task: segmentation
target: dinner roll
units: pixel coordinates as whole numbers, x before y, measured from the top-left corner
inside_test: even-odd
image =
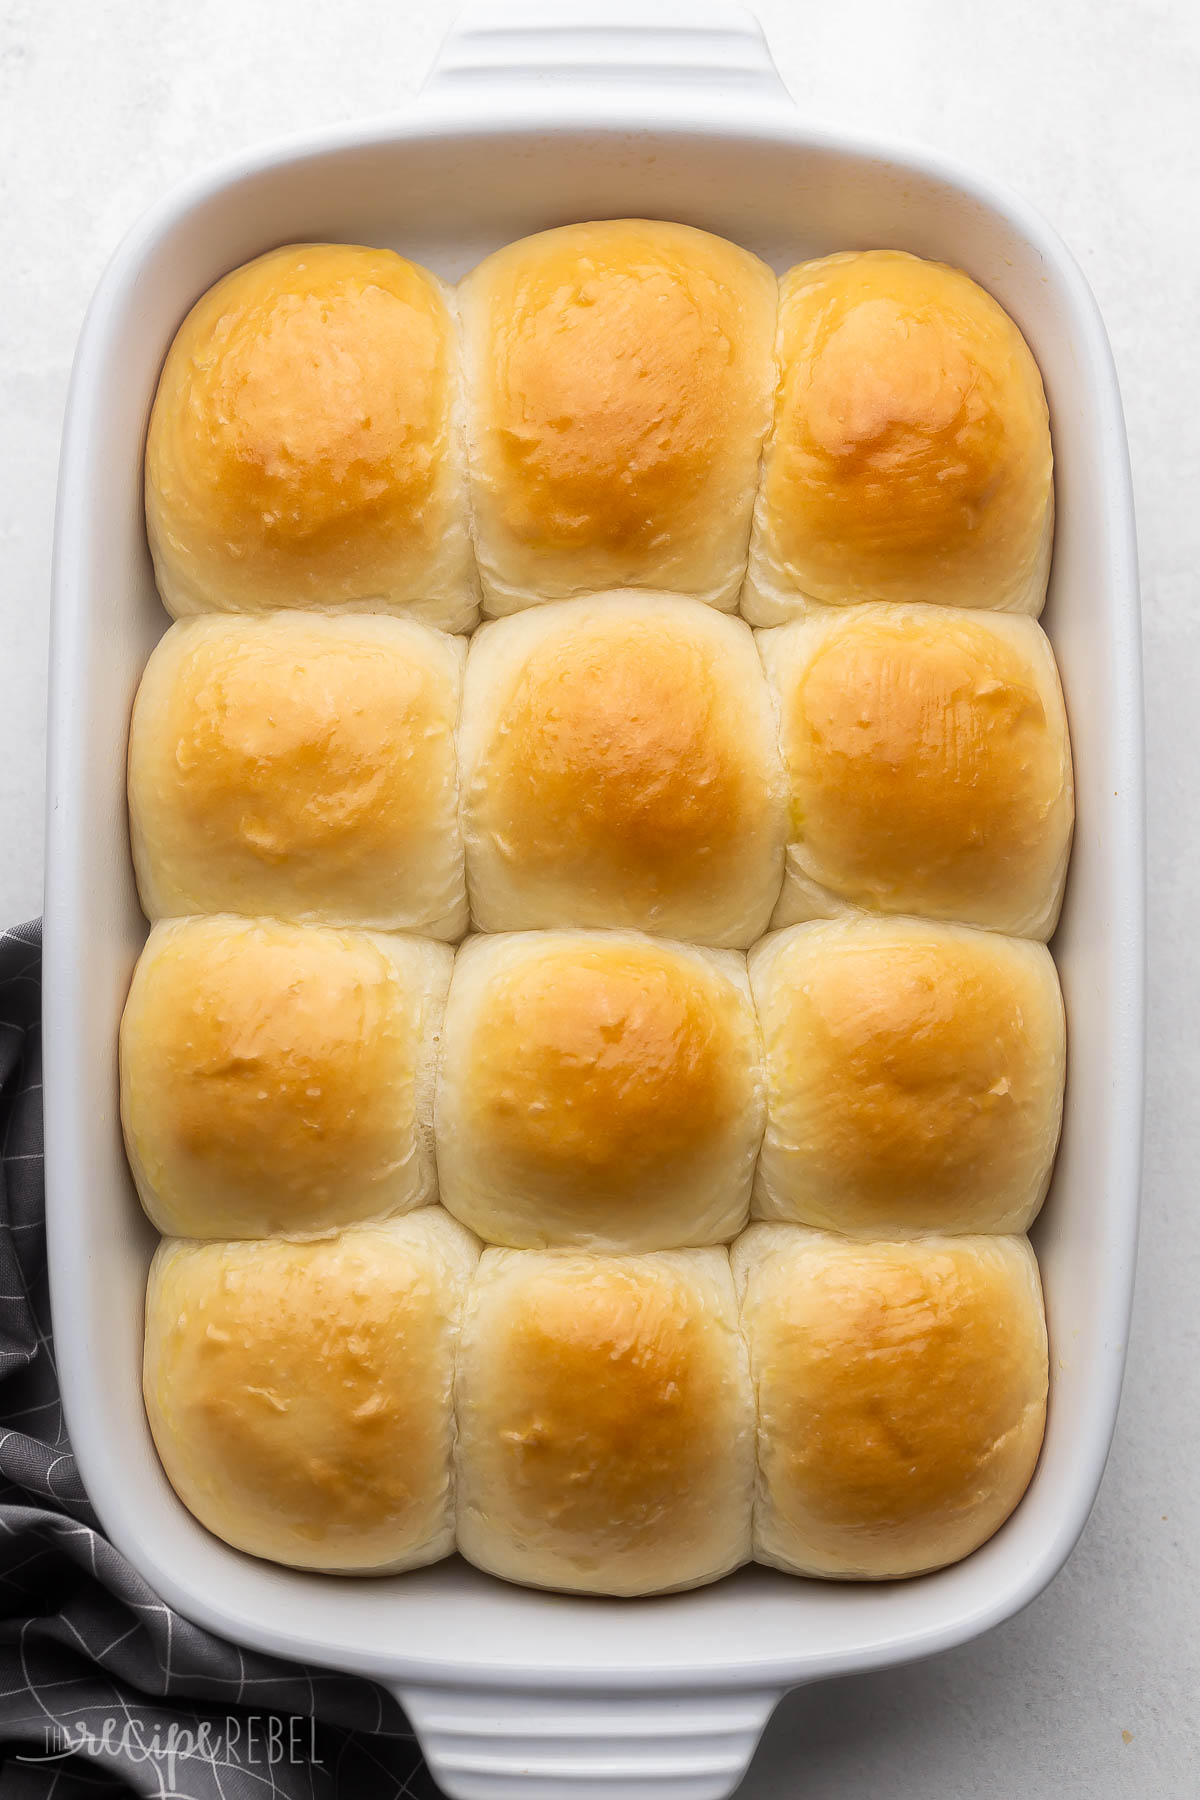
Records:
[[[418,931],[455,940],[466,926],[466,898],[457,805],[456,732],[464,643],[407,620],[361,615],[332,618],[288,612],[257,620],[210,617],[182,622],[168,631],[149,659],[134,706],[129,751],[129,800],[134,861],[142,904],[149,918],[216,912],[268,915],[308,922]]]
[[[755,1214],[874,1238],[923,1231],[1012,1233],[1026,1230],[1046,1195],[1061,1122],[1065,1058],[1064,1009],[1053,962],[1044,945],[917,919],[860,919],[797,926],[764,939],[750,954],[750,975],[765,1042],[768,1102],[766,1137],[756,1175]]]
[[[837,254],[794,268],[781,284],[777,351],[780,373],[774,425],[764,458],[743,611],[754,624],[776,624],[802,614],[810,603],[927,602],[1037,614],[1045,599],[1053,530],[1052,454],[1046,403],[1038,368],[1017,326],[990,295],[960,271],[893,250]]]
[[[687,226],[643,219],[567,225],[520,241],[487,258],[458,288],[468,380],[468,422],[476,541],[486,612],[504,615],[539,601],[620,586],[643,586],[687,593],[724,609],[734,608],[743,579],[762,443],[771,419],[777,284],[767,265],[734,244]]]
[[[727,1253],[723,1250],[665,1251],[636,1257],[574,1250],[530,1251],[485,1249],[468,1300],[458,1370],[458,1547],[468,1559],[496,1575],[530,1585],[617,1596],[689,1588],[717,1578],[748,1559],[754,1467],[753,1408]]]
[[[457,955],[447,1014],[437,1109],[438,1162],[443,1204],[487,1241],[520,1247],[568,1244],[641,1251],[720,1242],[746,1223],[752,1177],[763,1130],[763,1090],[758,1033],[742,956],[671,943],[634,933],[570,931],[475,937]]]
[[[773,922],[779,926],[854,909],[956,920],[1015,935],[1047,939],[1058,920],[1074,822],[1071,756],[1064,705],[1052,650],[1033,620],[924,606],[878,606],[823,614],[758,636],[777,706],[791,795],[792,829],[784,888]]]
[[[752,1225],[734,1246],[733,1259],[757,1400],[759,1473],[754,1526],[755,1559],[797,1574],[877,1580],[912,1575],[956,1562],[992,1536],[1021,1499],[1037,1462],[1044,1429],[1048,1374],[1046,1330],[1037,1262],[1024,1237],[965,1237],[865,1243],[782,1224]]]
[[[448,630],[468,630],[476,615],[476,579],[469,530],[459,352],[443,286],[435,276],[386,249],[304,243],[274,250],[227,275],[196,302],[168,351],[150,421],[145,464],[146,523],[160,594],[174,617],[215,610],[248,613],[299,607],[402,611]]]
[[[571,926],[625,927],[720,946],[745,947],[764,931],[779,893],[787,822],[784,783],[771,704],[751,635],[743,623],[676,596],[625,591],[542,608],[483,627],[472,641],[465,680],[460,748],[463,812],[472,916],[477,929],[499,931]]]
[[[452,962],[450,947],[427,940],[218,916],[156,925],[136,967],[120,1033],[121,1110],[128,1156],[144,1209],[161,1232],[192,1238],[251,1238],[277,1232],[314,1233],[424,1205],[437,1193],[432,1124],[436,1048]]]
[[[163,1242],[152,1261],[147,1296],[143,1387],[150,1428],[167,1477],[182,1501],[206,1528],[240,1551],[296,1567],[351,1573],[394,1571],[434,1561],[453,1549],[452,1408],[453,1364],[463,1297],[479,1248],[469,1233],[438,1208],[429,1208],[405,1218],[355,1227],[335,1237],[313,1241]]]

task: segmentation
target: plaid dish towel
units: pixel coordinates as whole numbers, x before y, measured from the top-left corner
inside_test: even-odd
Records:
[[[86,1800],[130,1794],[168,1800],[385,1800],[434,1800],[438,1794],[396,1700],[369,1681],[286,1664],[218,1640],[170,1611],[103,1537],[82,1485],[63,1424],[50,1331],[45,1252],[41,1067],[41,930],[38,922],[0,933],[0,1657],[0,1790],[5,1800]]]

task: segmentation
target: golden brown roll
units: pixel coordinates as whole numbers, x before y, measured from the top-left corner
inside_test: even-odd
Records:
[[[506,614],[537,602],[621,586],[668,588],[731,610],[743,581],[762,443],[770,421],[777,291],[773,272],[744,249],[687,226],[643,219],[567,225],[520,241],[488,257],[459,287],[469,398],[469,431],[476,544],[487,613]]]
[[[798,926],[765,938],[750,954],[750,976],[764,1038],[768,1097],[767,1128],[755,1186],[755,1214],[867,1237],[887,1237],[915,1232],[1025,1232],[1046,1196],[1060,1127],[1065,1063],[1065,1014],[1053,961],[1045,946],[961,927],[908,919],[858,919]]]
[[[764,459],[742,612],[755,624],[773,625],[801,615],[811,603],[922,602],[1038,614],[1045,599],[1053,531],[1052,454],[1046,403],[1038,367],[1017,327],[992,297],[961,271],[893,250],[836,254],[792,269],[781,283],[777,352],[780,372],[774,424]]]
[[[745,947],[764,931],[780,890],[786,817],[783,777],[771,704],[751,635],[743,623],[678,596],[626,591],[548,606],[483,627],[472,641],[464,687],[460,751],[464,830],[473,923],[486,932],[578,926],[622,927],[725,947]]]
[[[858,909],[957,920],[1014,935],[1048,939],[1058,920],[1073,828],[1073,782],[1066,715],[1053,652],[1034,620],[924,606],[878,606],[830,612],[759,635],[759,645],[779,711],[782,748],[790,786],[792,823],[784,889],[773,920],[777,926]]]
[[[456,961],[447,1013],[437,1107],[438,1162],[443,1205],[488,1242],[528,1248],[559,1244],[641,1251],[721,1242],[746,1223],[752,1178],[763,1129],[763,1087],[758,1031],[742,956],[627,933],[570,931],[475,937],[462,947]]]
[[[154,1224],[165,1233],[192,1238],[239,1238],[327,1232],[359,1220],[408,1211],[436,1198],[432,1102],[436,1053],[452,962],[449,946],[421,939],[217,916],[156,925],[135,970],[120,1035],[121,1107],[127,1152],[142,1203]]]
[[[578,1250],[528,1251],[485,1249],[468,1299],[457,1382],[458,1547],[468,1559],[494,1574],[529,1585],[619,1596],[676,1590],[716,1579],[747,1560],[754,1470],[753,1408],[727,1253],[713,1248],[626,1256]]]
[[[466,927],[466,908],[455,746],[464,643],[407,620],[361,615],[333,618],[288,612],[257,620],[210,617],[182,622],[169,630],[149,659],[135,703],[129,744],[129,798],[133,854],[143,908],[150,919],[218,911],[458,938]]]
[[[353,1573],[394,1571],[432,1562],[453,1549],[453,1364],[464,1292],[479,1250],[470,1234],[438,1208],[428,1208],[402,1219],[358,1226],[337,1236],[303,1243],[274,1238],[259,1242],[163,1241],[152,1263],[147,1294],[143,1387],[149,1423],[164,1470],[183,1503],[206,1528],[240,1551],[296,1567]]]
[[[146,452],[146,515],[159,593],[175,618],[212,610],[256,613],[281,608],[335,608],[403,612],[447,630],[468,630],[476,617],[476,579],[470,542],[459,352],[443,286],[432,274],[387,250],[332,244],[301,244],[274,250],[225,276],[194,305],[168,351],[151,417]]]
[[[1046,1333],[1038,1266],[1027,1241],[1019,1237],[937,1238],[865,1243],[782,1224],[756,1224],[736,1242],[733,1260],[758,1407],[758,1482],[753,1549],[757,1560],[797,1574],[875,1580],[913,1575],[956,1562],[991,1537],[1019,1503],[1036,1465],[1044,1429],[1048,1374]]]

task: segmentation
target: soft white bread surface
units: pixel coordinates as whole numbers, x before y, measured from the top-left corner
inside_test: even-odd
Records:
[[[687,226],[643,219],[566,225],[510,244],[481,263],[458,288],[468,380],[469,434],[476,545],[487,613],[506,614],[537,602],[620,586],[668,589],[732,610],[743,582],[762,446],[772,413],[777,284],[768,266],[732,243]]]
[[[466,899],[458,804],[455,744],[465,643],[407,620],[368,615],[329,617],[288,612],[253,620],[211,616],[178,623],[165,634],[147,664],[134,706],[129,748],[129,804],[134,861],[143,908],[150,918],[223,912],[459,938],[466,927]]]
[[[813,603],[918,602],[1039,614],[1046,592],[1053,533],[1052,451],[1046,402],[1037,365],[1017,326],[992,297],[961,271],[895,250],[837,254],[793,268],[781,283],[777,352],[779,379],[773,428],[765,454],[742,612],[755,624],[772,625],[800,615]]]
[[[256,613],[282,608],[345,608],[406,613],[447,630],[468,630],[477,615],[477,582],[470,539],[460,357],[445,289],[435,276],[388,250],[336,244],[300,244],[273,250],[222,278],[190,311],[167,354],[146,440],[145,495],[148,532],[160,594],[175,618],[211,610]]]
[[[458,952],[448,1005],[437,1107],[438,1162],[443,1205],[488,1242],[526,1248],[563,1244],[640,1251],[724,1242],[745,1226],[764,1109],[759,1033],[742,956],[624,932],[566,931],[474,937]]]
[[[1047,939],[1058,920],[1069,857],[1074,814],[1071,754],[1065,709],[1053,652],[1040,627],[1032,619],[927,606],[876,606],[825,612],[757,636],[777,707],[791,802],[791,833],[783,892],[772,923],[779,926],[857,909],[961,921],[1013,935]]]
[[[757,1399],[759,1470],[754,1529],[755,1559],[795,1574],[881,1580],[913,1575],[957,1562],[992,1536],[1019,1503],[1036,1466],[1044,1431],[1048,1373],[1047,1340],[1038,1265],[1026,1239],[1018,1237],[934,1238],[866,1243],[783,1224],[755,1224],[733,1246],[733,1262]]]
[[[483,627],[472,641],[465,678],[460,746],[463,822],[473,923],[485,932],[575,927],[623,927],[723,947],[745,948],[765,930],[780,890],[787,823],[784,780],[771,701],[751,634],[743,622],[679,596],[623,591],[533,610]]]
[[[207,1529],[240,1551],[296,1567],[356,1574],[399,1570],[435,1561],[453,1549],[453,1369],[463,1298],[479,1249],[471,1234],[438,1208],[427,1208],[401,1219],[354,1227],[337,1236],[313,1241],[207,1242],[164,1240],[151,1265],[146,1307],[144,1398],[153,1437],[167,1477],[184,1504]]]
[[[755,1215],[874,1238],[926,1231],[949,1233],[1023,1233],[1035,1217],[1048,1188],[1061,1121],[1065,1064],[1065,1015],[1054,963],[1045,945],[918,919],[860,919],[800,925],[765,938],[750,954],[750,976],[764,1039],[769,1113],[753,1198]]]
[[[468,1299],[457,1380],[458,1548],[468,1559],[497,1576],[529,1585],[601,1594],[631,1595],[688,1588],[716,1579],[748,1560],[754,1469],[753,1405],[727,1254],[723,1249],[668,1251],[635,1256],[585,1251],[486,1249]]]
[[[134,973],[120,1032],[121,1109],[127,1152],[142,1204],[159,1231],[187,1238],[240,1238],[328,1232],[357,1221],[409,1211],[436,1198],[433,1097],[438,1039],[453,957],[449,946],[416,938],[216,916],[166,922],[154,927]]]

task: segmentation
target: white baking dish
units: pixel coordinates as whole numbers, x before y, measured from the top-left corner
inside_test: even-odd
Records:
[[[688,1800],[726,1795],[740,1778],[773,1705],[790,1685],[913,1659],[963,1642],[1026,1605],[1064,1564],[1093,1504],[1110,1440],[1122,1371],[1134,1257],[1142,1101],[1143,825],[1139,625],[1131,496],[1119,395],[1103,328],[1081,274],[1051,230],[1020,203],[932,158],[809,132],[782,90],[756,28],[732,7],[693,4],[686,27],[656,26],[642,4],[596,7],[597,24],[562,23],[563,8],[515,6],[460,22],[420,103],[400,119],[341,128],[255,154],[193,183],[157,208],[123,245],[100,285],[80,340],[64,436],[54,588],[46,932],[47,1175],[54,1316],[66,1416],[87,1486],[111,1538],[168,1603],[243,1644],[377,1677],[402,1695],[439,1782],[462,1800],[660,1793]],[[1046,376],[1057,452],[1058,535],[1046,625],[1058,654],[1072,722],[1079,821],[1067,903],[1055,945],[1070,1019],[1071,1067],[1063,1145],[1051,1199],[1037,1231],[1052,1333],[1053,1398],[1044,1453],[1027,1498],[1002,1533],[962,1565],[906,1584],[846,1586],[799,1581],[759,1568],[682,1597],[630,1602],[570,1599],[507,1587],[455,1561],[399,1578],[358,1582],[292,1572],[245,1558],[203,1532],[166,1486],[148,1435],[139,1393],[143,1279],[154,1239],[135,1205],[119,1138],[114,1040],[131,966],[144,935],[128,859],[123,774],[129,706],[146,656],[166,622],[154,593],[143,533],[140,476],[142,436],[162,354],[188,306],[221,272],[280,241],[328,238],[394,245],[454,277],[495,245],[563,220],[631,214],[686,220],[737,239],[780,265],[838,248],[893,245],[963,265],[1017,317]]]

